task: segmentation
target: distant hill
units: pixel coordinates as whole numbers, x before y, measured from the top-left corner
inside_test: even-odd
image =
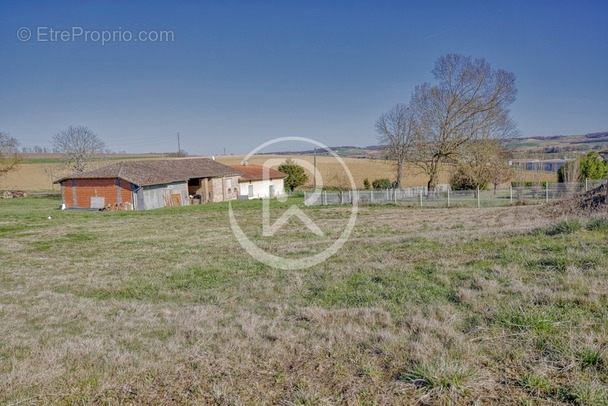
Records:
[[[538,136],[523,138],[518,138],[513,140],[507,144],[516,154],[526,155],[527,154],[549,154],[562,155],[566,153],[578,152],[583,153],[591,151],[596,151],[608,149],[608,131],[606,132],[599,132],[579,135]]]
[[[585,153],[591,151],[608,150],[608,131],[577,135],[536,136],[517,138],[511,140],[506,144],[513,152],[515,156],[521,156],[538,155],[558,157],[568,153]],[[383,159],[382,146],[378,145],[372,145],[363,147],[351,146],[342,146],[330,147],[332,151],[342,157],[361,158],[376,158]],[[315,150],[305,150],[303,151],[282,151],[269,153],[275,155],[313,155]],[[330,155],[328,152],[319,148],[316,152],[318,156]]]
[[[378,145],[374,145],[363,147],[349,146],[342,146],[328,147],[334,152],[341,157],[360,158],[383,158],[382,153],[382,146]],[[318,150],[288,151],[270,152],[269,155],[311,155],[315,154],[319,156],[326,156],[331,155],[329,152],[321,148],[316,149]]]

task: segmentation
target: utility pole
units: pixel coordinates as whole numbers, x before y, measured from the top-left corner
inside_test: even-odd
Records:
[[[313,175],[313,191],[316,191],[317,187],[317,182],[316,175],[317,171],[316,166],[316,148],[314,148],[313,161],[314,172]]]
[[[177,137],[178,149],[177,153],[179,157],[181,154],[180,137],[180,135],[178,131],[177,133]]]

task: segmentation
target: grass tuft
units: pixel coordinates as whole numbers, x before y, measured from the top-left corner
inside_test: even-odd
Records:
[[[604,233],[608,232],[608,217],[601,217],[589,221],[586,226],[586,230],[593,231],[604,232]]]
[[[416,364],[406,372],[398,376],[398,380],[411,384],[424,392],[426,396],[438,398],[448,398],[454,400],[464,397],[469,394],[470,391],[474,389],[478,380],[478,375],[475,370],[456,361],[446,361],[440,359],[421,362]]]
[[[583,224],[580,219],[575,218],[573,219],[569,219],[563,220],[557,223],[551,228],[547,231],[547,235],[572,234],[582,229],[583,228]]]
[[[590,367],[599,368],[604,367],[604,360],[601,352],[595,349],[589,349],[589,348],[582,351],[579,355],[580,364],[582,369]]]
[[[544,376],[539,375],[530,373],[523,376],[519,383],[522,387],[532,395],[538,397],[546,398],[553,395],[555,392],[556,388],[550,379]]]

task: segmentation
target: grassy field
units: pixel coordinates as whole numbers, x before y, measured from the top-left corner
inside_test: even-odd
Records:
[[[361,207],[352,237],[337,254],[324,263],[302,271],[281,271],[259,264],[243,251],[230,230],[226,203],[142,212],[60,212],[57,199],[0,199],[0,402],[7,404],[341,404],[382,405],[387,404],[608,405],[608,219],[547,220],[538,207],[467,209],[416,209],[391,206]],[[318,252],[329,245],[349,216],[348,207],[304,208],[327,235],[320,240],[294,220],[275,238],[261,237],[259,201],[233,203],[238,223],[254,241],[275,254],[296,257]],[[293,203],[303,203],[295,197],[286,203],[272,202],[271,217],[275,218]]]

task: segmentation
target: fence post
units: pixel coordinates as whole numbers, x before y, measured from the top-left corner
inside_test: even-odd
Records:
[[[327,205],[327,191],[324,191],[323,194],[323,205]]]
[[[422,200],[423,196],[423,192],[421,189],[419,197],[420,203],[420,207],[422,207]]]
[[[350,203],[352,204],[352,192],[350,189],[348,192],[348,198]]]
[[[546,186],[545,201],[548,202],[549,198],[549,182],[545,182]]]
[[[480,208],[480,190],[478,186],[477,189],[477,207]]]
[[[510,186],[510,205],[514,204],[513,203],[513,188],[511,184]]]
[[[370,192],[370,201],[373,205],[374,201],[374,192],[373,188]]]
[[[397,204],[397,192],[396,194],[397,189],[393,189],[393,194],[394,204]]]

